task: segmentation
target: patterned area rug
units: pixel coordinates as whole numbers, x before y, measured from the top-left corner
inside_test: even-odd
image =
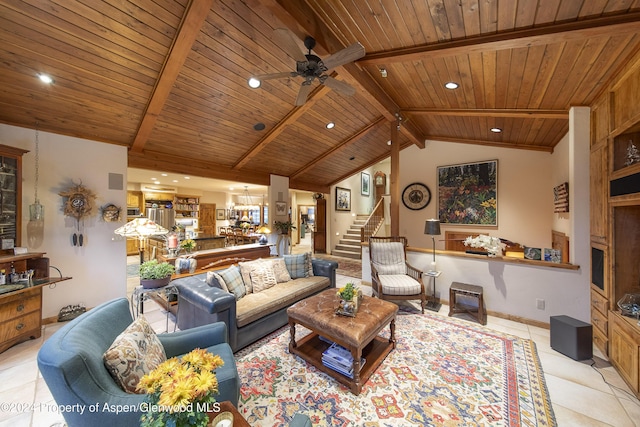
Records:
[[[313,256],[316,258],[324,259],[338,262],[338,267],[335,273],[347,276],[357,278],[361,278],[362,271],[362,267],[361,260],[322,254],[314,254]]]
[[[239,352],[236,357],[242,385],[239,410],[253,427],[285,426],[296,412],[303,412],[310,417],[315,426],[557,426],[537,352],[533,341],[489,330],[469,322],[427,314],[423,315],[401,311],[397,317],[396,330],[397,346],[367,382],[359,396],[355,396],[344,386],[288,352],[289,330],[285,327],[255,344]],[[299,329],[295,334],[298,339],[309,331]]]

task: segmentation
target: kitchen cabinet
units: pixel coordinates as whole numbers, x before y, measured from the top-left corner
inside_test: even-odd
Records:
[[[142,192],[138,191],[127,191],[127,207],[134,208],[138,208],[142,210],[143,204],[143,197]]]

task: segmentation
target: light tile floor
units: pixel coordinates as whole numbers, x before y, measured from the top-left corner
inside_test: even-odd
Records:
[[[598,350],[594,348],[594,360],[577,362],[551,349],[549,330],[500,318],[488,316],[487,328],[531,339],[536,343],[544,372],[558,426],[563,427],[613,426],[618,427],[640,426],[640,403],[629,390],[620,377]],[[37,427],[64,426],[64,421],[61,414],[57,412],[55,402],[37,369],[36,356],[41,345],[61,324],[45,325],[41,338],[21,343],[0,354],[0,427]],[[165,331],[166,312],[154,302],[145,306],[147,317],[157,331]],[[350,281],[357,283],[361,280],[338,275],[336,285],[341,286]],[[446,317],[449,306],[443,305],[438,314]],[[294,248],[294,252],[306,250],[303,246]],[[371,287],[363,286],[365,293]]]

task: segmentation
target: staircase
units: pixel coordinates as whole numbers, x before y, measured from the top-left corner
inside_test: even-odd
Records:
[[[343,236],[332,252],[332,255],[355,259],[361,259],[361,230],[365,223],[369,215],[357,215],[355,220],[348,230]]]

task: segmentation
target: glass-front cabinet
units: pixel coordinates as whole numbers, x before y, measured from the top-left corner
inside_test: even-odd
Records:
[[[13,254],[13,246],[21,246],[21,208],[22,192],[21,188],[22,178],[22,156],[29,151],[3,145],[0,145],[0,238],[1,250],[3,253],[9,251]]]

